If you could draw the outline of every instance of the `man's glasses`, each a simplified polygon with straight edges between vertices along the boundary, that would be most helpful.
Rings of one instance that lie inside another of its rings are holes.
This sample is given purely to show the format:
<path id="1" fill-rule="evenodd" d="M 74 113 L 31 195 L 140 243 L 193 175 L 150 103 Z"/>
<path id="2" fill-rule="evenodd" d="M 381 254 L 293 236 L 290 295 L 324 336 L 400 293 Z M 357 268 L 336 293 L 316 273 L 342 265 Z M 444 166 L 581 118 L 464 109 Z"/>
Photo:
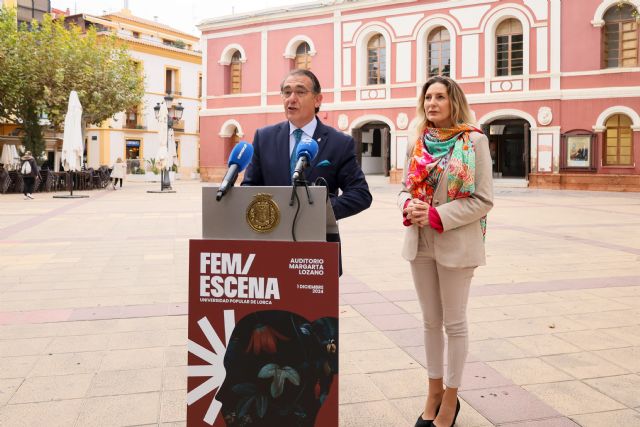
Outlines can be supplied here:
<path id="1" fill-rule="evenodd" d="M 302 98 L 304 97 L 311 92 L 312 91 L 310 91 L 306 89 L 297 89 L 293 90 L 289 89 L 282 89 L 281 94 L 282 98 L 285 99 L 289 98 L 292 94 L 295 94 L 297 98 Z"/>

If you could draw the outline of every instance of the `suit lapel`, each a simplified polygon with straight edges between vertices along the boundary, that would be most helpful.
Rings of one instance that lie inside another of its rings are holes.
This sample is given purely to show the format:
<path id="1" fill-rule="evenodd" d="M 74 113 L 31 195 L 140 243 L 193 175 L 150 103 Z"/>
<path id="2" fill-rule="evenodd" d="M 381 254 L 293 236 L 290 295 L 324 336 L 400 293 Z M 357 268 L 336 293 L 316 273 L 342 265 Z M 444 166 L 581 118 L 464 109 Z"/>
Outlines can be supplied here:
<path id="1" fill-rule="evenodd" d="M 280 172 L 278 173 L 280 182 L 288 183 L 291 178 L 289 175 L 290 164 L 289 141 L 289 121 L 281 122 L 281 125 L 276 136 L 276 147 L 275 153 L 277 157 L 276 165 L 277 164 L 276 170 Z M 286 183 L 281 185 L 287 185 Z"/>
<path id="2" fill-rule="evenodd" d="M 328 139 L 328 133 L 329 135 L 328 129 L 320 120 L 316 118 L 317 120 L 317 126 L 313 136 L 313 138 L 318 144 L 319 149 L 315 159 L 311 162 L 311 166 L 314 167 L 322 157 L 323 151 L 327 145 Z"/>

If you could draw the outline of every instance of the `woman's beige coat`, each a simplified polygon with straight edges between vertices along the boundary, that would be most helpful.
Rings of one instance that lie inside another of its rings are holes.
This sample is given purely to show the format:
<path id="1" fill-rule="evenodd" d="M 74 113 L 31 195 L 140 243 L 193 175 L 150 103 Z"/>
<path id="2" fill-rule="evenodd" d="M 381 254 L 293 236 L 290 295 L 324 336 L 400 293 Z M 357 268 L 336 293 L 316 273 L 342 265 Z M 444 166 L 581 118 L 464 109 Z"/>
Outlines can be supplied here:
<path id="1" fill-rule="evenodd" d="M 112 171 L 110 175 L 110 178 L 122 179 L 125 178 L 126 172 L 126 163 L 122 162 L 115 162 L 113 166 Z"/>
<path id="2" fill-rule="evenodd" d="M 472 132 L 470 137 L 474 144 L 476 157 L 475 184 L 475 191 L 470 197 L 457 199 L 447 203 L 447 181 L 444 174 L 437 187 L 431 204 L 439 213 L 444 229 L 442 234 L 429 229 L 425 231 L 434 233 L 434 252 L 436 262 L 446 267 L 455 268 L 475 267 L 486 263 L 484 243 L 480 223 L 480 219 L 487 214 L 493 205 L 492 163 L 489 150 L 487 136 L 477 132 Z M 410 262 L 416 258 L 420 229 L 417 225 L 407 226 L 401 255 Z M 398 197 L 398 205 L 402 210 L 405 203 L 411 196 L 405 185 L 408 164 L 413 152 L 416 138 L 412 138 L 414 142 L 408 144 L 405 162 L 403 181 L 403 188 Z"/>

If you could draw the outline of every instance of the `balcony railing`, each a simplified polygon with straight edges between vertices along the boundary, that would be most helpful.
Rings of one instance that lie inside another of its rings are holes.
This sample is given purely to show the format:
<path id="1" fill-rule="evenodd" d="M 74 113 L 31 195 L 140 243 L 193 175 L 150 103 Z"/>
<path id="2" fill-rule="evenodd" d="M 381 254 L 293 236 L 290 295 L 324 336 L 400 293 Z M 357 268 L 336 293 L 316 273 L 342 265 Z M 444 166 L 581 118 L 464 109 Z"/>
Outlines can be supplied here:
<path id="1" fill-rule="evenodd" d="M 147 128 L 147 126 L 139 125 L 141 124 L 129 123 L 125 123 L 124 127 L 122 128 L 127 129 L 146 130 Z"/>

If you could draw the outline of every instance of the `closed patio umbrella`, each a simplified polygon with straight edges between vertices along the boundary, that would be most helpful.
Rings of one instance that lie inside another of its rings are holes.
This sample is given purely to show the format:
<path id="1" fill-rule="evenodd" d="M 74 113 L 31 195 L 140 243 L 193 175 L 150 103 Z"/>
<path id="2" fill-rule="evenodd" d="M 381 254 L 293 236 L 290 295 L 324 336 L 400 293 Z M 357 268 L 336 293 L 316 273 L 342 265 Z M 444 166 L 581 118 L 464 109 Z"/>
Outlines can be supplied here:
<path id="1" fill-rule="evenodd" d="M 177 156 L 175 140 L 175 136 L 174 129 L 170 128 L 168 134 L 168 150 L 167 169 L 170 170 L 173 166 L 173 165 L 177 163 Z"/>
<path id="2" fill-rule="evenodd" d="M 0 156 L 0 161 L 4 166 L 5 170 L 9 170 L 11 166 L 12 166 L 14 161 L 12 157 L 11 149 L 9 144 L 4 144 L 2 148 L 2 152 Z"/>
<path id="3" fill-rule="evenodd" d="M 15 169 L 20 163 L 20 157 L 17 150 L 16 145 L 10 145 L 11 155 L 13 160 L 11 163 Z"/>
<path id="4" fill-rule="evenodd" d="M 75 175 L 75 172 L 80 171 L 82 166 L 83 147 L 82 134 L 82 108 L 76 91 L 71 91 L 69 99 L 67 113 L 65 117 L 62 150 L 61 157 L 65 170 L 71 172 L 70 176 Z M 73 195 L 73 179 L 69 179 L 70 195 L 64 196 L 53 196 L 56 197 L 74 198 L 81 197 L 89 197 L 85 195 Z"/>

